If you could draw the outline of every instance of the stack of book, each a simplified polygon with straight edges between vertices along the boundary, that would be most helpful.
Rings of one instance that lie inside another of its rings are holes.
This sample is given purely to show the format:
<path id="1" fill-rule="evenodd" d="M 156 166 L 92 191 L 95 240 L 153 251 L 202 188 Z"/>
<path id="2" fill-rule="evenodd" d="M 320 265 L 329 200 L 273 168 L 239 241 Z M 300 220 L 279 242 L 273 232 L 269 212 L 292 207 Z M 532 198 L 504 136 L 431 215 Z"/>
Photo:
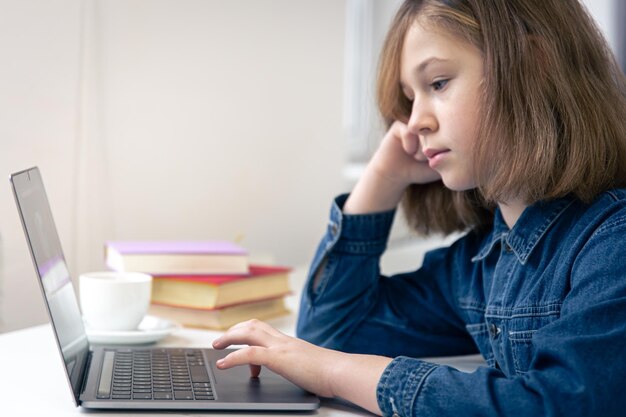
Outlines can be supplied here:
<path id="1" fill-rule="evenodd" d="M 186 326 L 216 329 L 225 329 L 239 322 L 255 318 L 266 320 L 290 313 L 285 306 L 284 297 L 290 293 L 289 278 L 290 268 L 274 266 L 249 265 L 247 251 L 232 242 L 214 241 L 111 241 L 105 243 L 105 261 L 108 267 L 117 271 L 132 271 L 152 274 L 153 280 L 150 314 L 170 319 Z"/>

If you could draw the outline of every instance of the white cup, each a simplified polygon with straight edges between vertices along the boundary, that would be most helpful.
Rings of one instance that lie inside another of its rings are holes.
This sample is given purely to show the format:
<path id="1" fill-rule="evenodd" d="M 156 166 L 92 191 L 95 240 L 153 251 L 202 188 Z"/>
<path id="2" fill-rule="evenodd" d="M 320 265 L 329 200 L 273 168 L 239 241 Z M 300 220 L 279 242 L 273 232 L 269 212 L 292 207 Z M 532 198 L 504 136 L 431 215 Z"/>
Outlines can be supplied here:
<path id="1" fill-rule="evenodd" d="M 90 272 L 82 274 L 79 278 L 79 287 L 80 301 L 83 317 L 88 327 L 95 330 L 117 331 L 132 330 L 136 329 L 148 311 L 151 296 L 152 276 L 143 273 L 131 272 Z"/>

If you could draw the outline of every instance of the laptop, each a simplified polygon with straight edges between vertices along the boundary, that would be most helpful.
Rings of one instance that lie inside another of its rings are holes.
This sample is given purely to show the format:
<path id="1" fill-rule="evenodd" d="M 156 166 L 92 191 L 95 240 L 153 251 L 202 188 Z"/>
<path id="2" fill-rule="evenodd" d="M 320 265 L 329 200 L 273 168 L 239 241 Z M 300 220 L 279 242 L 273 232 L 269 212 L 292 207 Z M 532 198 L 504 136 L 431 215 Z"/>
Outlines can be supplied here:
<path id="1" fill-rule="evenodd" d="M 249 368 L 245 366 L 224 370 L 217 369 L 215 362 L 233 350 L 177 348 L 164 348 L 156 346 L 91 346 L 88 340 L 77 301 L 39 169 L 35 167 L 11 175 L 10 180 L 39 283 L 76 405 L 93 409 L 179 410 L 288 411 L 310 411 L 319 407 L 319 399 L 265 368 L 259 378 L 251 378 Z"/>

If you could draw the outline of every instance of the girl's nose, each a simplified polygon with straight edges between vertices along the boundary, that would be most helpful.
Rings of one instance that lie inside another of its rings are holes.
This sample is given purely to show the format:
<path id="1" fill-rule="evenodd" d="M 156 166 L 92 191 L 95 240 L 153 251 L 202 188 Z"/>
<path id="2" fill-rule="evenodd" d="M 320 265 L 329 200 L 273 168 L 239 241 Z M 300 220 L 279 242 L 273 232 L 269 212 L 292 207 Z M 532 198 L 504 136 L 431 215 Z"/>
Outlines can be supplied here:
<path id="1" fill-rule="evenodd" d="M 430 108 L 426 102 L 415 99 L 413 105 L 412 111 L 407 126 L 410 132 L 417 135 L 424 135 L 436 131 L 438 128 L 438 123 L 434 113 Z"/>

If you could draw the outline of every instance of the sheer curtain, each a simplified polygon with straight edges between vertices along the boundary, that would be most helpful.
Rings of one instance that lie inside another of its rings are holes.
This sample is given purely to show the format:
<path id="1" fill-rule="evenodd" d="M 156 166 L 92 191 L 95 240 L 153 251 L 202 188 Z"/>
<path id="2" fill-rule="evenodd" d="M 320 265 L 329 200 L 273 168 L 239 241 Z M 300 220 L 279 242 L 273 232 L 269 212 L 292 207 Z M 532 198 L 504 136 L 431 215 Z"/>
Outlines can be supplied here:
<path id="1" fill-rule="evenodd" d="M 358 174 L 358 165 L 365 163 L 377 147 L 384 131 L 375 102 L 375 84 L 379 55 L 390 22 L 402 0 L 346 0 L 346 26 L 344 66 L 344 99 L 343 122 L 349 147 L 348 164 L 357 170 L 353 175 Z"/>

